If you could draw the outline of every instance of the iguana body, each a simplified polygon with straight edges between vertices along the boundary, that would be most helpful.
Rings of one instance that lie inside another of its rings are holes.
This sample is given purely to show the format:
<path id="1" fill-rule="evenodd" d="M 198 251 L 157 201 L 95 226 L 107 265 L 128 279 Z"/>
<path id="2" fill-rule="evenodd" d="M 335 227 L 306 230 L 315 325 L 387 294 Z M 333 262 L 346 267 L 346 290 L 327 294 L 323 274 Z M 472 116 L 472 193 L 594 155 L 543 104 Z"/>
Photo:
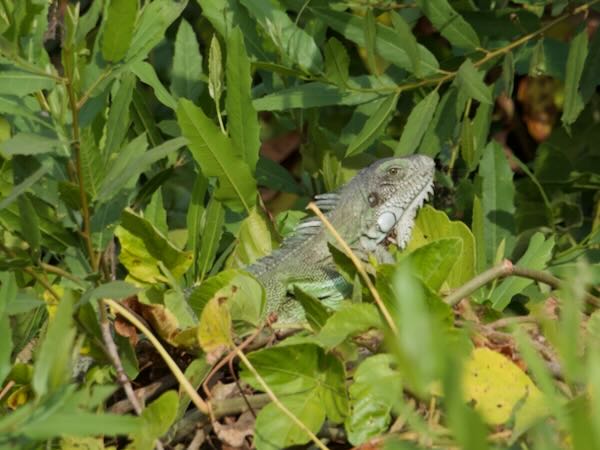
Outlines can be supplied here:
<path id="1" fill-rule="evenodd" d="M 380 255 L 385 251 L 384 244 L 386 237 L 395 232 L 396 243 L 403 248 L 410 236 L 417 210 L 432 191 L 434 163 L 431 158 L 419 154 L 409 157 L 383 159 L 360 171 L 351 181 L 334 193 L 317 196 L 317 205 L 325 212 L 328 219 L 348 244 L 361 255 L 373 254 Z M 280 248 L 270 255 L 259 260 L 247 268 L 265 286 L 267 301 L 267 312 L 277 312 L 279 323 L 302 322 L 304 314 L 301 305 L 290 296 L 295 284 L 304 287 L 319 297 L 324 304 L 334 307 L 342 298 L 347 286 L 344 280 L 336 271 L 327 243 L 335 241 L 317 218 L 310 218 L 300 223 L 293 235 L 285 240 Z"/>

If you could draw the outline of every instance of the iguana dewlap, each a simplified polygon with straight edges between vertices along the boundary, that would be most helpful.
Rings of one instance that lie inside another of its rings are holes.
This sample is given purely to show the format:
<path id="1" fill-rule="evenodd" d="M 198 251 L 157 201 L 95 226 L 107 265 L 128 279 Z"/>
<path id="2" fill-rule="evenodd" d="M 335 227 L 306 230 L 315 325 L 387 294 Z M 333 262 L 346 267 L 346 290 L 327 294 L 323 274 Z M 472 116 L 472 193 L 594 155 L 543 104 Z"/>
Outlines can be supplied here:
<path id="1" fill-rule="evenodd" d="M 334 193 L 323 194 L 316 197 L 316 203 L 342 237 L 355 251 L 363 256 L 371 254 L 381 257 L 385 252 L 384 241 L 390 234 L 394 234 L 398 246 L 403 249 L 410 237 L 416 213 L 433 189 L 434 161 L 426 155 L 382 159 L 362 170 L 349 182 Z M 295 284 L 318 297 L 326 306 L 335 307 L 343 298 L 348 289 L 347 282 L 336 272 L 327 242 L 335 244 L 335 240 L 317 218 L 309 218 L 300 223 L 290 238 L 286 238 L 279 249 L 259 260 L 247 268 L 263 285 L 266 291 L 267 311 L 277 313 L 279 323 L 294 323 L 303 321 L 304 313 L 300 304 L 291 296 Z"/>

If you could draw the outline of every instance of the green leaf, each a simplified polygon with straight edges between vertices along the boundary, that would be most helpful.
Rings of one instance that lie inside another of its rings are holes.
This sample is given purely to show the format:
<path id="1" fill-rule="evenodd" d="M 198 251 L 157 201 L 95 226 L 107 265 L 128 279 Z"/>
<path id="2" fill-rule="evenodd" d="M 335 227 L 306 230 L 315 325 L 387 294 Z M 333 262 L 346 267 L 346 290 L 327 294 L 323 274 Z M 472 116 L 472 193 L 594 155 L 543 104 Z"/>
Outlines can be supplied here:
<path id="1" fill-rule="evenodd" d="M 326 6 L 310 3 L 305 7 L 312 12 L 331 28 L 340 33 L 345 37 L 360 47 L 366 47 L 364 32 L 365 27 L 364 23 L 366 18 L 344 12 L 335 11 Z M 375 48 L 378 55 L 387 61 L 410 72 L 413 67 L 411 60 L 404 49 L 403 38 L 402 34 L 390 27 L 377 23 L 376 28 Z M 439 66 L 435 56 L 424 46 L 418 45 L 422 76 L 434 74 Z"/>
<path id="2" fill-rule="evenodd" d="M 458 90 L 454 87 L 450 87 L 447 92 L 443 95 L 433 116 L 432 120 L 430 120 L 426 131 L 419 148 L 418 153 L 427 155 L 434 157 L 441 151 L 443 147 L 449 145 L 455 136 L 455 132 L 464 103 L 466 99 L 460 102 L 458 96 Z"/>
<path id="3" fill-rule="evenodd" d="M 218 108 L 223 90 L 223 81 L 222 54 L 218 38 L 213 34 L 210 45 L 209 52 L 209 62 L 208 66 L 209 70 L 209 78 L 208 82 L 209 94 L 214 101 Z"/>
<path id="4" fill-rule="evenodd" d="M 254 100 L 253 105 L 257 111 L 279 111 L 297 108 L 309 108 L 333 105 L 355 105 L 369 102 L 380 97 L 379 94 L 372 92 L 346 92 L 342 91 L 336 86 L 319 82 L 309 82 L 296 87 L 292 87 Z"/>
<path id="5" fill-rule="evenodd" d="M 182 130 L 183 136 L 189 140 L 189 147 L 195 160 L 201 168 L 204 175 L 217 177 L 219 181 L 216 197 L 230 207 L 237 210 L 244 209 L 249 213 L 251 208 L 256 203 L 256 185 L 248 165 L 237 157 L 232 141 L 220 131 L 218 127 L 206 116 L 202 110 L 194 105 L 189 100 L 180 99 L 177 111 L 178 122 Z"/>
<path id="6" fill-rule="evenodd" d="M 242 31 L 248 51 L 254 58 L 264 60 L 273 60 L 274 56 L 269 48 L 265 48 L 264 38 L 258 33 L 256 21 L 251 18 L 248 11 L 244 8 L 238 0 L 197 0 L 202 9 L 202 14 L 212 25 L 222 37 L 226 38 L 231 30 L 238 25 Z"/>
<path id="7" fill-rule="evenodd" d="M 579 87 L 588 51 L 588 46 L 587 29 L 584 27 L 571 41 L 566 66 L 565 93 L 563 112 L 561 119 L 564 125 L 568 126 L 575 122 L 584 107 L 584 102 Z"/>
<path id="8" fill-rule="evenodd" d="M 487 142 L 492 118 L 492 114 L 494 110 L 494 106 L 493 105 L 481 103 L 478 107 L 474 118 L 472 122 L 473 155 L 473 156 L 468 167 L 469 170 L 474 170 L 479 162 L 484 149 Z"/>
<path id="9" fill-rule="evenodd" d="M 368 303 L 344 303 L 342 307 L 331 315 L 321 329 L 316 337 L 317 342 L 323 346 L 326 350 L 330 350 L 339 345 L 348 338 L 367 331 L 372 328 L 377 329 L 381 329 L 383 325 L 377 308 L 374 304 Z"/>
<path id="10" fill-rule="evenodd" d="M 45 440 L 62 436 L 84 436 L 95 435 L 100 428 L 105 436 L 110 436 L 125 435 L 137 431 L 140 426 L 140 418 L 114 414 L 99 414 L 75 410 L 55 411 L 47 406 L 50 411 L 49 415 L 44 415 L 43 421 L 34 416 L 34 420 L 21 428 L 19 432 L 30 439 Z"/>
<path id="11" fill-rule="evenodd" d="M 147 144 L 145 135 L 140 135 L 119 152 L 117 158 L 112 163 L 107 176 L 100 187 L 98 197 L 99 201 L 107 201 L 114 197 L 119 190 L 133 188 L 141 173 L 146 170 L 154 163 L 168 156 L 186 144 L 185 138 L 180 137 L 169 140 L 149 150 L 146 150 Z"/>
<path id="12" fill-rule="evenodd" d="M 25 133 L 18 133 L 11 138 L 0 143 L 0 151 L 6 158 L 15 155 L 34 155 L 48 153 L 55 153 L 57 149 L 61 148 L 63 145 L 59 140 L 45 137 L 37 134 Z"/>
<path id="13" fill-rule="evenodd" d="M 401 374 L 395 368 L 396 362 L 390 354 L 378 354 L 367 358 L 358 366 L 353 376 L 353 382 L 349 387 L 350 401 L 350 415 L 346 418 L 345 427 L 350 443 L 357 446 L 387 431 L 390 425 L 392 408 L 402 394 Z"/>
<path id="14" fill-rule="evenodd" d="M 477 69 L 473 64 L 471 60 L 467 58 L 463 64 L 459 68 L 456 78 L 456 85 L 470 97 L 482 103 L 493 105 L 493 102 L 490 89 L 485 84 L 483 81 L 484 74 Z"/>
<path id="15" fill-rule="evenodd" d="M 248 11 L 256 20 L 271 39 L 282 55 L 286 57 L 290 62 L 298 64 L 303 70 L 315 73 L 322 71 L 322 56 L 318 48 L 311 35 L 299 27 L 290 17 L 281 6 L 277 0 L 272 0 L 268 2 L 260 0 L 241 0 L 241 3 L 246 7 Z"/>
<path id="16" fill-rule="evenodd" d="M 318 298 L 306 292 L 297 286 L 294 286 L 294 297 L 301 305 L 305 313 L 306 320 L 313 330 L 313 331 L 317 331 L 321 330 L 327 319 L 331 314 Z"/>
<path id="17" fill-rule="evenodd" d="M 430 243 L 418 248 L 410 254 L 411 265 L 416 275 L 420 277 L 427 286 L 435 292 L 439 290 L 444 282 L 450 277 L 451 272 L 463 253 L 462 240 L 457 237 L 436 240 Z"/>
<path id="18" fill-rule="evenodd" d="M 144 217 L 160 232 L 164 235 L 168 235 L 167 212 L 164 207 L 162 192 L 162 188 L 160 186 L 152 196 L 150 203 L 146 207 L 144 211 Z"/>
<path id="19" fill-rule="evenodd" d="M 384 133 L 386 127 L 393 117 L 400 94 L 396 93 L 374 101 L 378 103 L 375 113 L 369 117 L 361 131 L 353 140 L 346 151 L 346 157 L 352 156 L 365 150 L 378 138 Z"/>
<path id="20" fill-rule="evenodd" d="M 254 207 L 242 223 L 239 230 L 237 238 L 237 243 L 226 264 L 226 268 L 237 268 L 247 266 L 251 264 L 260 258 L 270 254 L 273 250 L 277 243 L 274 230 L 272 225 L 261 209 Z"/>
<path id="21" fill-rule="evenodd" d="M 253 174 L 256 167 L 260 145 L 260 128 L 257 113 L 252 104 L 251 87 L 252 81 L 250 63 L 244 44 L 243 36 L 239 28 L 235 28 L 231 33 L 227 45 L 227 63 L 226 67 L 227 83 L 226 107 L 227 113 L 227 126 L 236 154 L 247 163 Z"/>
<path id="22" fill-rule="evenodd" d="M 473 132 L 473 126 L 471 120 L 467 117 L 464 118 L 461 129 L 460 144 L 460 148 L 461 156 L 465 162 L 469 171 L 473 170 L 473 168 L 477 166 L 478 160 L 475 154 L 475 146 Z"/>
<path id="23" fill-rule="evenodd" d="M 41 234 L 39 227 L 39 222 L 38 217 L 32 203 L 26 193 L 18 198 L 18 203 L 21 226 L 21 234 L 24 240 L 29 244 L 32 257 L 34 261 L 37 260 L 40 254 Z"/>
<path id="24" fill-rule="evenodd" d="M 234 328 L 237 335 L 244 335 L 254 331 L 263 324 L 265 318 L 266 300 L 265 289 L 258 280 L 246 272 L 241 271 L 231 281 L 232 285 L 236 287 L 228 299 L 228 304 Z"/>
<path id="25" fill-rule="evenodd" d="M 132 284 L 122 280 L 115 280 L 91 289 L 86 292 L 81 298 L 78 304 L 79 306 L 86 302 L 106 298 L 116 300 L 120 300 L 134 295 L 140 291 L 140 288 L 135 286 Z"/>
<path id="26" fill-rule="evenodd" d="M 436 321 L 427 304 L 425 291 L 417 278 L 412 275 L 411 269 L 407 260 L 403 260 L 396 266 L 391 280 L 393 312 L 394 320 L 399 331 L 395 339 L 399 363 L 403 374 L 410 388 L 422 393 L 426 392 L 430 383 L 436 378 L 441 362 L 436 356 L 441 349 L 437 345 L 440 324 Z M 415 336 L 420 336 L 416 340 Z"/>
<path id="27" fill-rule="evenodd" d="M 418 147 L 427 129 L 431 117 L 433 116 L 439 101 L 439 95 L 436 89 L 419 102 L 412 110 L 408 118 L 398 145 L 395 150 L 395 155 L 408 155 L 413 153 Z"/>
<path id="28" fill-rule="evenodd" d="M 533 235 L 526 251 L 516 264 L 518 266 L 529 269 L 540 270 L 544 269 L 551 257 L 555 242 L 555 240 L 553 236 L 546 240 L 542 234 L 538 232 Z M 530 279 L 518 277 L 509 277 L 501 282 L 493 291 L 489 299 L 495 309 L 502 310 L 509 304 L 513 296 L 523 291 L 527 286 L 531 285 L 534 281 Z"/>
<path id="29" fill-rule="evenodd" d="M 188 233 L 187 249 L 192 252 L 194 259 L 192 279 L 195 280 L 198 275 L 198 260 L 200 245 L 200 237 L 202 218 L 205 212 L 204 198 L 206 194 L 208 186 L 208 180 L 199 172 L 196 176 L 192 190 L 186 218 L 186 222 Z"/>
<path id="30" fill-rule="evenodd" d="M 31 384 L 33 389 L 38 397 L 43 397 L 56 391 L 71 379 L 72 367 L 72 349 L 76 333 L 72 316 L 75 297 L 71 291 L 66 290 L 59 303 L 54 318 L 49 322 L 48 329 L 39 349 L 34 365 L 34 371 Z M 62 349 L 58 353 L 56 349 Z"/>
<path id="31" fill-rule="evenodd" d="M 290 419 L 275 405 L 270 403 L 261 410 L 256 418 L 254 444 L 257 450 L 272 450 L 285 448 L 295 445 L 307 444 L 311 438 Z M 320 398 L 317 391 L 309 391 L 302 395 L 287 396 L 281 400 L 285 407 L 290 411 L 313 433 L 317 433 L 325 420 L 325 412 L 322 406 Z"/>
<path id="32" fill-rule="evenodd" d="M 152 283 L 164 280 L 159 268 L 159 261 L 163 263 L 172 274 L 176 278 L 185 273 L 192 262 L 192 252 L 185 252 L 178 249 L 149 222 L 126 208 L 121 217 L 121 224 L 117 229 L 116 234 L 119 238 L 122 248 L 119 259 L 133 277 L 145 283 Z"/>
<path id="33" fill-rule="evenodd" d="M 589 44 L 588 52 L 582 74 L 580 80 L 580 88 L 584 103 L 587 103 L 596 90 L 596 88 L 600 83 L 600 34 L 596 33 L 595 32 Z"/>
<path id="34" fill-rule="evenodd" d="M 327 42 L 324 48 L 325 64 L 325 77 L 336 84 L 341 89 L 346 88 L 349 75 L 349 57 L 345 47 L 341 42 L 334 37 L 332 37 Z"/>
<path id="35" fill-rule="evenodd" d="M 2 271 L 0 274 L 0 338 L 4 344 L 0 348 L 0 385 L 4 385 L 4 380 L 11 370 L 11 359 L 13 347 L 12 331 L 11 324 L 9 320 L 9 308 L 11 303 L 14 303 L 17 295 L 17 285 L 15 275 L 7 271 Z"/>
<path id="36" fill-rule="evenodd" d="M 138 0 L 109 0 L 109 4 L 102 36 L 102 55 L 106 61 L 116 62 L 122 59 L 126 54 L 129 48 L 132 38 L 138 10 Z"/>
<path id="37" fill-rule="evenodd" d="M 406 250 L 415 253 L 420 248 L 429 244 L 442 241 L 447 241 L 445 245 L 452 246 L 451 242 L 458 239 L 461 243 L 460 248 L 461 248 L 460 255 L 445 280 L 450 288 L 456 288 L 462 285 L 471 279 L 475 274 L 475 239 L 473 234 L 463 222 L 459 221 L 451 221 L 443 211 L 438 211 L 427 205 L 420 210 L 416 219 L 411 239 L 409 242 Z M 436 274 L 431 272 L 430 276 L 435 278 Z"/>
<path id="38" fill-rule="evenodd" d="M 477 35 L 469 23 L 453 9 L 447 0 L 417 0 L 417 5 L 437 29 L 453 46 L 464 49 L 473 50 L 481 46 Z"/>
<path id="39" fill-rule="evenodd" d="M 502 74 L 501 81 L 502 91 L 508 98 L 512 97 L 514 87 L 515 69 L 515 64 L 513 54 L 512 52 L 508 52 L 505 57 L 503 62 L 502 69 Z"/>
<path id="40" fill-rule="evenodd" d="M 172 0 L 154 0 L 144 6 L 136 23 L 134 34 L 131 40 L 131 44 L 127 50 L 126 61 L 136 61 L 145 59 L 148 54 L 159 42 L 163 40 L 167 29 L 181 14 L 187 4 L 187 0 L 178 1 Z M 116 36 L 119 36 L 119 31 L 116 31 Z"/>
<path id="41" fill-rule="evenodd" d="M 20 97 L 39 91 L 46 90 L 51 90 L 54 86 L 55 82 L 51 77 L 36 73 L 32 73 L 24 71 L 10 70 L 2 70 L 0 73 L 0 95 L 10 95 Z"/>
<path id="42" fill-rule="evenodd" d="M 176 99 L 183 97 L 188 99 L 193 102 L 197 102 L 204 88 L 204 82 L 200 80 L 203 75 L 202 58 L 195 33 L 191 25 L 183 18 L 180 23 L 175 42 L 170 90 Z"/>
<path id="43" fill-rule="evenodd" d="M 106 167 L 103 156 L 100 149 L 97 144 L 94 134 L 91 128 L 87 127 L 82 130 L 80 142 L 81 168 L 83 179 L 84 190 L 94 199 L 98 196 L 98 192 L 106 174 Z"/>
<path id="44" fill-rule="evenodd" d="M 202 280 L 213 265 L 218 247 L 223 231 L 223 227 L 225 216 L 224 208 L 220 202 L 214 198 L 211 198 L 205 211 L 200 238 L 200 249 L 198 257 L 198 269 L 199 279 Z"/>
<path id="45" fill-rule="evenodd" d="M 256 173 L 257 185 L 267 187 L 273 190 L 299 194 L 303 194 L 303 191 L 294 178 L 284 167 L 270 159 L 263 157 L 259 157 L 256 169 Z"/>
<path id="46" fill-rule="evenodd" d="M 373 75 L 378 73 L 376 61 L 376 50 L 375 46 L 376 36 L 376 24 L 375 19 L 372 8 L 367 8 L 364 24 L 364 32 L 365 48 L 368 62 L 369 70 Z"/>
<path id="47" fill-rule="evenodd" d="M 130 110 L 134 87 L 136 82 L 135 78 L 132 74 L 126 73 L 121 78 L 119 88 L 113 97 L 106 124 L 106 142 L 104 146 L 104 150 L 105 162 L 107 162 L 111 155 L 116 154 L 120 149 L 131 123 Z"/>
<path id="48" fill-rule="evenodd" d="M 166 434 L 176 417 L 178 408 L 179 398 L 175 390 L 169 390 L 145 407 L 141 415 L 141 419 L 143 423 L 138 432 L 133 435 L 133 444 L 137 449 L 146 448 L 152 448 L 155 444 L 155 440 Z"/>
<path id="49" fill-rule="evenodd" d="M 158 77 L 153 66 L 144 61 L 139 61 L 131 65 L 131 71 L 144 83 L 151 86 L 157 99 L 164 105 L 174 110 L 177 108 L 177 103 L 175 100 L 161 82 Z"/>
<path id="50" fill-rule="evenodd" d="M 401 38 L 399 42 L 402 46 L 411 64 L 411 72 L 418 78 L 422 76 L 421 71 L 421 67 L 419 45 L 409 25 L 405 21 L 402 16 L 394 11 L 390 11 L 390 15 L 394 29 Z"/>
<path id="51" fill-rule="evenodd" d="M 515 190 L 513 182 L 513 174 L 501 145 L 494 140 L 486 146 L 480 163 L 479 174 L 480 192 L 479 196 L 481 209 L 474 212 L 473 217 L 474 225 L 477 220 L 482 224 L 479 228 L 473 225 L 473 229 L 478 229 L 483 235 L 475 234 L 478 254 L 477 263 L 477 269 L 481 271 L 495 264 L 497 250 L 503 240 L 505 244 L 506 254 L 511 252 L 514 239 L 514 214 L 515 210 L 514 201 Z"/>
<path id="52" fill-rule="evenodd" d="M 318 431 L 326 416 L 335 422 L 341 422 L 347 413 L 347 400 L 345 388 L 345 372 L 342 363 L 331 354 L 327 354 L 317 346 L 312 344 L 299 344 L 274 347 L 250 353 L 248 359 L 266 383 L 279 398 L 290 403 L 285 403 L 296 416 L 314 432 Z M 274 446 L 281 448 L 294 444 L 308 443 L 309 437 L 303 432 L 288 418 L 279 412 L 275 425 L 272 423 L 275 411 L 268 406 L 258 415 L 256 427 L 257 448 L 270 448 Z M 245 366 L 241 373 L 241 379 L 256 389 L 263 390 L 262 386 Z"/>
<path id="53" fill-rule="evenodd" d="M 25 192 L 32 186 L 36 183 L 50 170 L 49 167 L 42 165 L 34 172 L 17 185 L 13 187 L 10 193 L 1 200 L 0 201 L 0 210 L 2 210 L 8 206 L 21 195 Z"/>

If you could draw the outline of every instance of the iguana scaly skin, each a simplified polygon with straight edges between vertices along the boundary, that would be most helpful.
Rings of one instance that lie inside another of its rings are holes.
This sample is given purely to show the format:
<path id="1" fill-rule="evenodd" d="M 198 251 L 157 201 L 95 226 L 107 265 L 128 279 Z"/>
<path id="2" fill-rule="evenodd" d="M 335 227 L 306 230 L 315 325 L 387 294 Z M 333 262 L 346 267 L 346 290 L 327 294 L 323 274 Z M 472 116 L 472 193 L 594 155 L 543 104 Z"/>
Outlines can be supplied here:
<path id="1" fill-rule="evenodd" d="M 336 192 L 317 196 L 316 203 L 345 241 L 362 257 L 372 253 L 381 260 L 386 257 L 385 241 L 388 236 L 395 235 L 397 245 L 403 249 L 410 237 L 416 213 L 433 189 L 434 161 L 430 158 L 421 154 L 407 157 L 382 159 L 362 170 L 349 182 Z M 246 268 L 251 273 L 262 283 L 266 291 L 267 303 L 267 312 L 277 312 L 279 324 L 303 322 L 304 314 L 302 307 L 291 295 L 294 284 L 319 297 L 326 306 L 335 307 L 347 292 L 348 285 L 336 271 L 327 243 L 335 244 L 335 240 L 317 218 L 309 218 L 300 223 L 290 238 L 286 238 L 279 249 Z"/>

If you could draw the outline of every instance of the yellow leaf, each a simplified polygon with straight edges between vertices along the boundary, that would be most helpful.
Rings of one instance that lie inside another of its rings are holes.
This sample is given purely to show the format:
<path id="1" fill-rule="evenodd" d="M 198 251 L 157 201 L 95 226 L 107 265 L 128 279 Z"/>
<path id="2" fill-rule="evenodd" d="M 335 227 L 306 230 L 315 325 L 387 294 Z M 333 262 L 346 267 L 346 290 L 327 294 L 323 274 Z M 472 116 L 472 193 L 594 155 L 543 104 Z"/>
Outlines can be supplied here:
<path id="1" fill-rule="evenodd" d="M 200 322 L 198 328 L 198 341 L 200 346 L 207 355 L 207 359 L 209 363 L 216 362 L 225 351 L 232 346 L 231 326 L 232 327 L 229 309 L 225 297 L 218 294 L 210 300 L 203 309 L 200 318 Z"/>
<path id="2" fill-rule="evenodd" d="M 524 371 L 503 355 L 486 348 L 476 348 L 465 365 L 462 380 L 462 386 L 466 401 L 472 404 L 486 422 L 491 425 L 498 425 L 507 423 L 514 416 L 514 428 L 521 430 L 546 414 L 546 406 L 543 394 Z"/>

